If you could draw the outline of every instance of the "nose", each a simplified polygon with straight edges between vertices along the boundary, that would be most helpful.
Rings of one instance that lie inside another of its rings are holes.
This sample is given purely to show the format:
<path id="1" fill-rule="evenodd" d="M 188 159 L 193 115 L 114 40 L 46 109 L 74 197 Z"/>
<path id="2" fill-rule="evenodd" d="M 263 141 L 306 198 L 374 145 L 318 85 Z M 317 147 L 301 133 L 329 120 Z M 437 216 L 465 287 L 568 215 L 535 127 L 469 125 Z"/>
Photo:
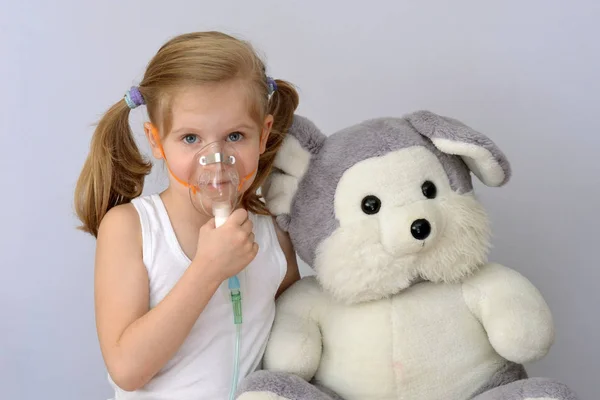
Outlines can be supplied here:
<path id="1" fill-rule="evenodd" d="M 413 222 L 411 226 L 411 233 L 414 238 L 418 240 L 424 240 L 430 235 L 431 231 L 431 226 L 429 222 L 425 219 L 418 219 Z"/>

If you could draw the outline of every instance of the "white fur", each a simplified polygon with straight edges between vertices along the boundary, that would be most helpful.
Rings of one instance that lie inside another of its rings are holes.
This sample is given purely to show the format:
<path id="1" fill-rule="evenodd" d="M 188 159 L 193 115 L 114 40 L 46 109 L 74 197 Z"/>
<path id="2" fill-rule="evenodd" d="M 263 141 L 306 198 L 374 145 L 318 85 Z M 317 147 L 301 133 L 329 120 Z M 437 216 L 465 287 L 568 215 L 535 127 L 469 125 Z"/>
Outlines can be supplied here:
<path id="1" fill-rule="evenodd" d="M 298 186 L 298 180 L 296 177 L 278 172 L 273 172 L 269 177 L 263 186 L 263 190 L 266 204 L 270 211 L 275 215 L 288 214 L 290 213 L 292 201 Z"/>
<path id="2" fill-rule="evenodd" d="M 489 186 L 498 186 L 505 180 L 505 174 L 503 169 L 489 150 L 483 147 L 474 144 L 454 141 L 449 139 L 433 138 L 432 141 L 436 147 L 445 153 L 451 154 L 460 155 L 472 172 L 485 184 Z"/>
<path id="3" fill-rule="evenodd" d="M 280 149 L 277 154 L 274 161 L 274 167 L 280 169 L 288 174 L 300 179 L 305 174 L 310 162 L 311 154 L 303 148 L 298 139 L 291 135 L 287 135 L 282 144 Z"/>
<path id="4" fill-rule="evenodd" d="M 464 303 L 460 285 L 423 283 L 387 299 L 350 305 L 339 303 L 322 291 L 313 277 L 307 277 L 286 291 L 279 306 L 265 361 L 267 368 L 297 373 L 307 380 L 313 376 L 302 371 L 305 360 L 320 354 L 315 350 L 323 346 L 322 358 L 314 370 L 314 377 L 347 400 L 370 398 L 405 398 L 425 400 L 454 399 L 467 399 L 474 389 L 484 386 L 503 362 L 491 346 L 481 325 Z M 310 334 L 318 330 L 319 336 Z"/>
<path id="5" fill-rule="evenodd" d="M 459 195 L 452 191 L 443 168 L 435 156 L 425 148 L 413 147 L 357 163 L 342 176 L 337 188 L 335 198 L 335 211 L 340 227 L 319 245 L 316 252 L 315 267 L 319 281 L 337 300 L 348 303 L 376 300 L 399 292 L 409 286 L 415 278 L 420 277 L 436 282 L 456 282 L 471 273 L 480 265 L 486 262 L 490 234 L 488 220 L 482 206 L 471 194 Z M 432 224 L 432 234 L 424 241 L 415 240 L 410 233 L 411 222 L 421 218 L 427 219 Z M 366 216 L 361 209 L 361 199 L 367 195 L 375 195 L 382 200 L 380 213 Z M 420 187 L 427 179 L 437 185 L 437 198 L 429 200 L 424 197 Z"/>
<path id="6" fill-rule="evenodd" d="M 479 273 L 468 279 L 463 283 L 463 294 L 466 303 L 473 313 L 482 323 L 487 332 L 491 343 L 498 353 L 507 359 L 519 363 L 525 363 L 539 360 L 547 354 L 554 341 L 554 331 L 553 320 L 550 310 L 539 291 L 523 276 L 516 271 L 497 264 L 490 264 L 481 269 Z"/>

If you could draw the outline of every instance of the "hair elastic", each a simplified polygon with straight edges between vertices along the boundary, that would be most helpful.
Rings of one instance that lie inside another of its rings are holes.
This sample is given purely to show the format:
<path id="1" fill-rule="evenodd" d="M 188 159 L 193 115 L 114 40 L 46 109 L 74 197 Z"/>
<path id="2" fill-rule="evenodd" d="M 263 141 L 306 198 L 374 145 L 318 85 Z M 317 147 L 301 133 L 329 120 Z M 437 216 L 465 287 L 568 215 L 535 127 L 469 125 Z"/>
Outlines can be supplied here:
<path id="1" fill-rule="evenodd" d="M 277 90 L 277 86 L 276 82 L 272 77 L 268 76 L 267 75 L 268 94 L 268 98 L 270 99 L 275 91 Z"/>
<path id="2" fill-rule="evenodd" d="M 127 92 L 124 96 L 124 99 L 126 103 L 130 109 L 134 109 L 139 106 L 145 104 L 145 102 L 142 95 L 137 86 L 132 86 Z"/>

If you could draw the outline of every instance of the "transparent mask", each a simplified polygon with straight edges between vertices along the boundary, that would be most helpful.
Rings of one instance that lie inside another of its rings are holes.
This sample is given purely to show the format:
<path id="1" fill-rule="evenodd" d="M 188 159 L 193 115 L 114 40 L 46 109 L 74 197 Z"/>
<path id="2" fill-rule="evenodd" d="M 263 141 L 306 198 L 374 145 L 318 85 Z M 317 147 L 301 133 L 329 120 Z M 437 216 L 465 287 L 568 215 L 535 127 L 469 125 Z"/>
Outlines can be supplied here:
<path id="1" fill-rule="evenodd" d="M 194 157 L 194 166 L 189 177 L 190 197 L 193 205 L 199 212 L 215 218 L 217 227 L 223 224 L 231 213 L 237 206 L 240 200 L 240 180 L 237 163 L 239 157 L 234 148 L 228 142 L 213 142 L 202 148 Z"/>

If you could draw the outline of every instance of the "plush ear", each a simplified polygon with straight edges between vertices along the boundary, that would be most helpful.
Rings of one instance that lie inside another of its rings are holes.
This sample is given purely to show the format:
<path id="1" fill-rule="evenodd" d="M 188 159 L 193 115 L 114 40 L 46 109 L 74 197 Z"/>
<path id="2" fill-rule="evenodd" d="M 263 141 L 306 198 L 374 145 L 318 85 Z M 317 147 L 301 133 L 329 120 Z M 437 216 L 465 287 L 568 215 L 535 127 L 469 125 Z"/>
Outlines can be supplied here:
<path id="1" fill-rule="evenodd" d="M 460 156 L 472 172 L 487 186 L 502 186 L 510 179 L 511 173 L 510 163 L 500 149 L 487 137 L 455 119 L 440 116 L 428 111 L 418 111 L 405 117 L 418 132 L 430 139 L 437 149 L 445 153 Z"/>
<path id="2" fill-rule="evenodd" d="M 268 208 L 273 214 L 277 216 L 277 220 L 282 229 L 288 230 L 292 202 L 298 188 L 298 184 L 307 171 L 312 156 L 318 153 L 326 138 L 311 120 L 296 114 L 274 162 L 274 169 L 261 189 Z"/>

